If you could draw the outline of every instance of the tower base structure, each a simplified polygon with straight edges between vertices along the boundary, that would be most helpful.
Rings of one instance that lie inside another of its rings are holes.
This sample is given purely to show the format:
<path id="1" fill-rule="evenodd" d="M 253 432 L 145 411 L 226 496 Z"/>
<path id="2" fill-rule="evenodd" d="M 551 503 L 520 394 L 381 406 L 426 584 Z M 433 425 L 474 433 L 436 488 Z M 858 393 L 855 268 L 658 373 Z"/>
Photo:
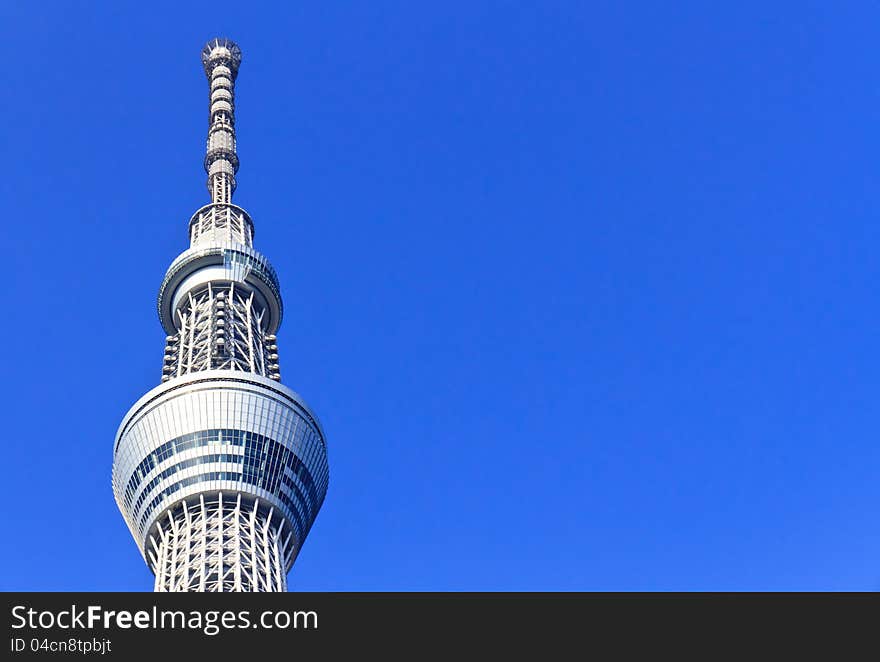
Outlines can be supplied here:
<path id="1" fill-rule="evenodd" d="M 241 493 L 231 495 L 218 492 L 215 496 L 202 493 L 192 502 L 183 501 L 168 511 L 151 536 L 149 555 L 152 566 L 156 569 L 155 592 L 197 591 L 202 592 L 275 592 L 287 590 L 286 570 L 294 550 L 293 532 L 274 508 L 262 506 L 259 501 L 243 502 Z"/>

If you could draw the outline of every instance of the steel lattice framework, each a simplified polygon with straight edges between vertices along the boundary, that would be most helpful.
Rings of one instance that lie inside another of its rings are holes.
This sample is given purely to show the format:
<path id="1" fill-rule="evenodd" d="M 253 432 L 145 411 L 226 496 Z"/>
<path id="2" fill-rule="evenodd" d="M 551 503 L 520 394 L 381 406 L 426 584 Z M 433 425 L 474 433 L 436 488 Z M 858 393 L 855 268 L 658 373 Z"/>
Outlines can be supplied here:
<path id="1" fill-rule="evenodd" d="M 157 303 L 160 321 L 167 334 L 160 385 L 147 393 L 128 411 L 118 430 L 114 447 L 113 486 L 116 500 L 146 562 L 156 576 L 155 591 L 285 591 L 287 575 L 323 503 L 329 478 L 325 439 L 321 425 L 302 399 L 281 383 L 277 338 L 283 312 L 279 281 L 268 260 L 253 248 L 254 224 L 247 212 L 232 203 L 239 163 L 235 139 L 234 85 L 242 59 L 239 47 L 228 39 L 213 39 L 202 49 L 202 61 L 210 86 L 209 125 L 205 165 L 212 202 L 195 212 L 189 223 L 190 248 L 172 262 L 161 285 Z"/>
<path id="2" fill-rule="evenodd" d="M 155 591 L 165 592 L 180 591 L 286 591 L 286 565 L 293 551 L 293 530 L 286 530 L 283 518 L 276 517 L 273 508 L 262 512 L 258 503 L 243 505 L 241 492 L 231 498 L 221 493 L 208 502 L 202 494 L 195 503 L 184 501 L 166 513 L 150 543 L 149 558 L 156 571 Z"/>
<path id="3" fill-rule="evenodd" d="M 211 284 L 196 293 L 190 292 L 177 310 L 179 333 L 167 338 L 162 380 L 203 370 L 214 369 L 244 370 L 280 380 L 276 339 L 274 335 L 263 334 L 262 327 L 264 309 L 255 303 L 253 292 L 238 287 L 233 283 Z"/>

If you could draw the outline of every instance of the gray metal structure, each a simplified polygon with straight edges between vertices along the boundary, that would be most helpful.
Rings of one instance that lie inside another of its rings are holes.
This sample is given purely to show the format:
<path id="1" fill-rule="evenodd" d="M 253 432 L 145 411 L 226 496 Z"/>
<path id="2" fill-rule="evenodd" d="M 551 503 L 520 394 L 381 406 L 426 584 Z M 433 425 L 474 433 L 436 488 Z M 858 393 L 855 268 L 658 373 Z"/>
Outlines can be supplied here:
<path id="1" fill-rule="evenodd" d="M 210 112 L 205 168 L 212 202 L 198 210 L 189 221 L 190 247 L 172 262 L 161 285 L 157 302 L 160 321 L 167 335 L 160 385 L 146 393 L 125 415 L 115 438 L 112 480 L 115 499 L 148 566 L 155 574 L 155 591 L 286 591 L 287 575 L 325 498 L 329 476 L 325 438 L 319 421 L 296 393 L 281 384 L 276 333 L 284 313 L 278 279 L 268 260 L 253 248 L 254 226 L 247 212 L 232 203 L 239 163 L 235 146 L 234 85 L 241 61 L 240 47 L 228 39 L 213 39 L 202 50 L 201 59 L 210 84 Z"/>

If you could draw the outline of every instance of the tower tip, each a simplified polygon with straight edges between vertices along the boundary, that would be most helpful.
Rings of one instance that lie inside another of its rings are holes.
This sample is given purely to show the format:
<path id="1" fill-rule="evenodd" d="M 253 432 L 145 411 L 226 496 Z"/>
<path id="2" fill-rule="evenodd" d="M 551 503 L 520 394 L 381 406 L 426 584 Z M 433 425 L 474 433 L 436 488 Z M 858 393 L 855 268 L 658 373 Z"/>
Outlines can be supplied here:
<path id="1" fill-rule="evenodd" d="M 210 76 L 212 68 L 219 64 L 223 64 L 229 67 L 235 77 L 240 64 L 242 56 L 240 47 L 233 41 L 227 38 L 215 38 L 208 41 L 202 50 L 201 55 L 201 59 L 207 75 Z"/>

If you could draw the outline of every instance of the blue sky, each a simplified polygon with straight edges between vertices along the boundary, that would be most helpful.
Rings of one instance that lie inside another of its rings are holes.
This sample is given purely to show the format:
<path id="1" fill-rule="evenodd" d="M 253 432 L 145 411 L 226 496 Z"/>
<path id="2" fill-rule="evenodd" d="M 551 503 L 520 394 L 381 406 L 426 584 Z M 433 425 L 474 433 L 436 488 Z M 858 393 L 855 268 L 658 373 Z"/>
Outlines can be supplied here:
<path id="1" fill-rule="evenodd" d="M 155 296 L 167 265 L 187 246 L 186 221 L 208 199 L 202 162 L 207 123 L 207 86 L 198 57 L 202 44 L 217 34 L 236 39 L 245 53 L 236 89 L 240 169 L 236 199 L 256 220 L 256 246 L 271 259 L 281 278 L 286 313 L 279 337 L 283 381 L 310 402 L 328 434 L 331 470 L 329 494 L 289 579 L 295 590 L 880 590 L 880 465 L 876 294 L 880 268 L 879 7 L 874 3 L 445 2 L 233 3 L 4 3 L 0 9 L 2 192 L 6 321 L 0 328 L 4 352 L 0 590 L 150 590 L 153 582 L 114 504 L 110 484 L 113 436 L 128 406 L 159 381 L 164 334 L 156 318 Z"/>

